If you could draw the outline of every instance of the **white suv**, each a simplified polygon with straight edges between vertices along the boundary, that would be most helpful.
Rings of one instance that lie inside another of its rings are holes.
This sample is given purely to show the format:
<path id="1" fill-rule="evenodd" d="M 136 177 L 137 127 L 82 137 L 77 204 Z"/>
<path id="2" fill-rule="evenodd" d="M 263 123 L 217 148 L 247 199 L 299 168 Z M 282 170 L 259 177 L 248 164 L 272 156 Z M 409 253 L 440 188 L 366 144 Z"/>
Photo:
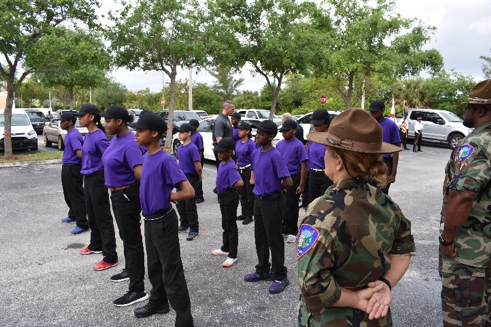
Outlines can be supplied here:
<path id="1" fill-rule="evenodd" d="M 473 130 L 466 127 L 462 124 L 462 119 L 450 111 L 433 109 L 410 109 L 407 120 L 408 124 L 408 138 L 414 138 L 414 127 L 418 117 L 422 118 L 423 127 L 422 136 L 422 141 L 447 142 L 451 149 L 456 147 L 464 137 L 465 137 Z"/>
<path id="2" fill-rule="evenodd" d="M 12 109 L 11 126 L 11 134 L 12 146 L 13 150 L 21 150 L 25 149 L 34 150 L 38 151 L 38 142 L 37 135 L 26 112 L 20 109 Z M 3 152 L 4 150 L 4 111 L 2 108 L 0 111 L 0 151 Z"/>

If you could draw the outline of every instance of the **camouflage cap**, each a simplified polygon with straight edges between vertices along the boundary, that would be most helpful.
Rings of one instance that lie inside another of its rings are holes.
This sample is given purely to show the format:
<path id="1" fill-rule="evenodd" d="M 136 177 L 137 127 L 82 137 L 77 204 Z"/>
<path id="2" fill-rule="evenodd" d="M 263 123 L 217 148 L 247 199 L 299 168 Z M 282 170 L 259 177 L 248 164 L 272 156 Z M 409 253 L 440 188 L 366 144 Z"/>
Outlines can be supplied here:
<path id="1" fill-rule="evenodd" d="M 343 112 L 333 119 L 327 132 L 308 133 L 307 139 L 314 142 L 328 146 L 355 152 L 377 154 L 394 153 L 402 150 L 402 148 L 388 143 L 383 142 L 383 131 L 380 125 L 369 113 L 364 110 L 352 108 Z"/>
<path id="2" fill-rule="evenodd" d="M 489 79 L 479 83 L 470 90 L 468 101 L 461 103 L 474 104 L 491 104 L 491 79 Z"/>

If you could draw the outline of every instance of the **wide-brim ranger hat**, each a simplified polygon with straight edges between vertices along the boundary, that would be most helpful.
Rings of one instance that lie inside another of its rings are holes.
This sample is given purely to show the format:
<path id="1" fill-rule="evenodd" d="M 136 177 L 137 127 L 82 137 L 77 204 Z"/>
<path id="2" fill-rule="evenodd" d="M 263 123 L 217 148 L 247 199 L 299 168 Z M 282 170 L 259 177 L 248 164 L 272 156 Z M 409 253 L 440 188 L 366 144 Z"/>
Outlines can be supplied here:
<path id="1" fill-rule="evenodd" d="M 372 154 L 387 154 L 402 151 L 402 148 L 388 143 L 383 142 L 383 130 L 379 123 L 367 112 L 361 109 L 350 109 L 343 112 L 333 119 L 327 132 L 321 132 L 311 133 L 306 136 L 308 140 L 331 147 L 356 152 Z"/>
<path id="2" fill-rule="evenodd" d="M 83 105 L 78 113 L 74 113 L 75 116 L 82 116 L 86 114 L 101 114 L 101 111 L 96 105 L 92 104 L 86 104 L 84 105 Z"/>
<path id="3" fill-rule="evenodd" d="M 487 79 L 479 83 L 472 88 L 469 94 L 469 96 L 468 101 L 461 103 L 472 104 L 491 104 L 491 79 Z"/>
<path id="4" fill-rule="evenodd" d="M 147 110 L 143 110 L 140 115 L 138 122 L 133 123 L 129 123 L 128 126 L 137 129 L 148 129 L 152 131 L 156 131 L 163 134 L 167 131 L 167 126 L 165 122 L 162 117 Z"/>

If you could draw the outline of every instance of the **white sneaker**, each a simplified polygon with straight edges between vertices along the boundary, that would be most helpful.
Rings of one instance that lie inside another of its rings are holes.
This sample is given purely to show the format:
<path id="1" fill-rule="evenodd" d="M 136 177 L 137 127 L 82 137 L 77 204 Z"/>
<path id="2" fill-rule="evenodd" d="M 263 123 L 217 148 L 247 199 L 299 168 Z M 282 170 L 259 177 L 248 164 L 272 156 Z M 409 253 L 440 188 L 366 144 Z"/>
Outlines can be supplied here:
<path id="1" fill-rule="evenodd" d="M 223 266 L 224 267 L 231 267 L 237 263 L 238 261 L 238 259 L 237 258 L 233 258 L 227 257 L 227 258 L 224 263 L 223 261 L 222 267 Z"/>
<path id="2" fill-rule="evenodd" d="M 216 249 L 211 251 L 211 254 L 217 256 L 228 256 L 229 252 L 225 252 L 220 249 Z"/>
<path id="3" fill-rule="evenodd" d="M 292 234 L 288 235 L 286 242 L 289 243 L 296 243 L 296 236 L 294 235 L 290 235 Z"/>

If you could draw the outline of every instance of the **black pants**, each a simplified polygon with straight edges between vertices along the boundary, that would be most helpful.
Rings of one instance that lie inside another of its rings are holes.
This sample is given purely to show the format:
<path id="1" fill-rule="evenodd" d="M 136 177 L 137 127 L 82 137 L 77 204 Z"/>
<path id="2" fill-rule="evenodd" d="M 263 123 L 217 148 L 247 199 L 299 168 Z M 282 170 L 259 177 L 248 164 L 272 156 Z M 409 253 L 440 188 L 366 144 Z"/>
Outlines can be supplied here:
<path id="1" fill-rule="evenodd" d="M 244 186 L 239 189 L 241 208 L 241 212 L 243 216 L 252 217 L 254 214 L 254 202 L 255 196 L 253 192 L 254 186 L 253 184 L 250 184 L 251 171 L 249 167 L 244 169 L 239 169 L 239 172 L 244 182 Z"/>
<path id="2" fill-rule="evenodd" d="M 204 192 L 203 194 L 202 179 L 199 183 L 198 187 L 195 191 L 195 198 L 198 199 L 203 199 Z M 202 169 L 204 166 L 204 158 L 203 160 L 202 158 L 201 163 Z"/>
<path id="3" fill-rule="evenodd" d="M 147 254 L 147 260 L 148 274 L 152 287 L 149 302 L 150 305 L 160 307 L 168 306 L 168 302 L 176 312 L 176 321 L 175 326 L 184 327 L 193 327 L 193 319 L 191 315 L 191 310 L 190 299 L 181 259 L 178 232 L 177 216 L 174 210 L 170 210 L 172 211 L 164 217 L 158 220 L 145 220 L 145 242 Z"/>
<path id="4" fill-rule="evenodd" d="M 310 171 L 308 171 L 307 174 L 304 191 L 302 194 L 302 206 L 306 207 L 310 202 L 310 194 L 309 190 L 310 184 L 309 180 L 310 178 Z"/>
<path id="5" fill-rule="evenodd" d="M 422 132 L 420 132 L 418 138 L 418 133 L 415 133 L 415 138 L 413 147 L 413 151 L 416 151 L 416 145 L 417 147 L 417 151 L 421 151 Z"/>
<path id="6" fill-rule="evenodd" d="M 84 177 L 85 199 L 89 224 L 91 231 L 91 239 L 88 248 L 91 250 L 98 251 L 102 250 L 104 261 L 110 263 L 116 263 L 118 259 L 116 251 L 116 245 L 114 227 L 110 209 L 108 190 L 105 184 L 104 174 L 95 173 L 97 174 L 87 175 Z"/>
<path id="7" fill-rule="evenodd" d="M 215 158 L 215 163 L 217 171 L 218 171 L 219 164 L 222 162 L 218 159 L 218 153 L 215 149 L 213 150 Z M 215 148 L 218 144 L 214 143 L 216 144 L 213 144 Z"/>
<path id="8" fill-rule="evenodd" d="M 255 238 L 256 250 L 258 258 L 258 263 L 255 268 L 257 273 L 267 273 L 272 269 L 274 280 L 281 280 L 287 276 L 287 269 L 284 265 L 284 242 L 281 230 L 283 211 L 285 200 L 284 195 L 280 194 L 279 198 L 268 200 L 261 200 L 256 197 L 255 202 Z M 269 256 L 271 250 L 271 263 L 270 265 Z"/>
<path id="9" fill-rule="evenodd" d="M 218 194 L 218 200 L 220 205 L 220 209 L 222 217 L 223 243 L 221 250 L 225 252 L 229 252 L 228 257 L 233 258 L 237 258 L 238 239 L 237 216 L 237 209 L 239 201 L 239 193 L 235 190 L 229 189 L 226 193 Z"/>
<path id="10" fill-rule="evenodd" d="M 178 201 L 177 204 L 177 208 L 179 213 L 181 226 L 190 227 L 190 232 L 199 232 L 199 226 L 197 208 L 195 201 L 195 197 L 191 199 Z M 196 192 L 196 191 L 199 186 L 199 179 L 197 175 L 189 174 L 185 174 L 188 180 Z"/>
<path id="11" fill-rule="evenodd" d="M 81 228 L 88 229 L 89 225 L 87 218 L 83 184 L 83 175 L 80 173 L 81 169 L 81 164 L 63 164 L 62 169 L 61 178 L 65 201 L 69 208 L 68 217 L 76 220 L 76 225 Z"/>
<path id="12" fill-rule="evenodd" d="M 115 218 L 118 225 L 120 238 L 122 239 L 124 248 L 125 268 L 130 278 L 129 291 L 141 292 L 144 291 L 144 252 L 141 231 L 141 216 L 140 218 L 141 207 L 139 195 L 139 184 L 129 188 L 111 192 L 111 201 Z"/>
<path id="13" fill-rule="evenodd" d="M 403 146 L 405 150 L 407 147 L 407 133 L 401 132 L 402 136 L 401 134 L 401 138 L 403 141 Z"/>
<path id="14" fill-rule="evenodd" d="M 309 176 L 309 198 L 310 202 L 314 201 L 317 198 L 323 195 L 329 186 L 330 186 L 334 183 L 326 176 L 324 171 L 317 171 L 311 170 Z"/>
<path id="15" fill-rule="evenodd" d="M 298 233 L 298 222 L 299 206 L 299 202 L 300 194 L 296 194 L 296 190 L 300 184 L 300 173 L 292 176 L 293 185 L 289 188 L 285 194 L 285 206 L 282 225 L 282 234 L 297 235 Z"/>

